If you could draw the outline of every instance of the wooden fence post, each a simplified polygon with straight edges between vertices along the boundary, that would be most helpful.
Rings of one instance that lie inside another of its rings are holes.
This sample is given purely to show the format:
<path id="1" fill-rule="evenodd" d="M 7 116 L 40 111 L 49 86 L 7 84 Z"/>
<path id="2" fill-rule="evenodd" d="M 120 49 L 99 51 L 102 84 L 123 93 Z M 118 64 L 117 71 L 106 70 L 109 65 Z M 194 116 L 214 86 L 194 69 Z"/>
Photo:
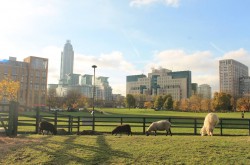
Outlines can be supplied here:
<path id="1" fill-rule="evenodd" d="M 147 118 L 143 117 L 143 134 L 145 134 L 145 129 L 146 123 L 146 119 Z"/>
<path id="2" fill-rule="evenodd" d="M 222 122 L 222 118 L 220 121 L 220 135 L 222 136 L 223 135 L 222 130 L 223 125 Z"/>
<path id="3" fill-rule="evenodd" d="M 18 110 L 19 104 L 17 102 L 11 101 L 9 105 L 9 114 L 8 129 L 8 135 L 11 136 L 15 136 L 13 137 L 17 136 L 18 119 Z"/>
<path id="4" fill-rule="evenodd" d="M 249 137 L 250 135 L 250 119 L 248 120 L 249 122 L 249 129 L 248 127 L 249 131 Z"/>
<path id="5" fill-rule="evenodd" d="M 40 111 L 39 107 L 36 107 L 36 126 L 35 130 L 36 134 L 38 134 L 40 130 L 39 129 L 40 115 Z"/>
<path id="6" fill-rule="evenodd" d="M 95 131 L 95 115 L 94 114 L 92 115 L 93 117 L 92 117 L 92 130 Z M 94 112 L 93 112 L 94 113 Z"/>
<path id="7" fill-rule="evenodd" d="M 197 135 L 197 119 L 195 117 L 194 122 L 194 135 Z"/>
<path id="8" fill-rule="evenodd" d="M 68 119 L 68 132 L 70 135 L 71 131 L 71 116 L 69 114 Z"/>
<path id="9" fill-rule="evenodd" d="M 70 122 L 71 134 L 73 131 L 73 125 L 74 117 L 72 116 L 70 116 Z"/>
<path id="10" fill-rule="evenodd" d="M 120 122 L 122 126 L 123 123 L 123 117 L 119 118 L 121 119 Z"/>
<path id="11" fill-rule="evenodd" d="M 54 125 L 57 130 L 57 123 L 58 115 L 56 110 L 55 112 L 54 121 Z"/>
<path id="12" fill-rule="evenodd" d="M 79 136 L 80 124 L 80 116 L 78 116 L 78 122 L 77 129 L 77 133 Z"/>

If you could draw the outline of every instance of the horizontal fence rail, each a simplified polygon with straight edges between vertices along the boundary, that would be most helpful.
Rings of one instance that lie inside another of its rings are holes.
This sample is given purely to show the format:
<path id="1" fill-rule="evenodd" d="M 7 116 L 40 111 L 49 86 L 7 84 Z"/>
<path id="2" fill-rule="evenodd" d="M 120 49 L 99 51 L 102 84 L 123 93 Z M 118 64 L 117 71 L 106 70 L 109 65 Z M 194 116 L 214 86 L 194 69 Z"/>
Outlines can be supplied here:
<path id="1" fill-rule="evenodd" d="M 79 134 L 81 131 L 94 129 L 99 132 L 110 133 L 117 125 L 126 124 L 130 124 L 133 134 L 145 134 L 148 127 L 152 122 L 165 119 L 171 121 L 172 134 L 185 134 L 196 135 L 200 134 L 200 130 L 203 126 L 204 118 L 198 117 L 185 117 L 173 116 L 151 117 L 129 117 L 121 116 L 123 117 L 105 116 L 78 116 L 66 115 L 56 111 L 52 112 L 41 111 L 41 109 L 37 108 L 31 108 L 19 105 L 18 109 L 19 108 L 25 109 L 25 111 L 32 112 L 31 114 L 18 114 L 18 122 L 17 120 L 18 133 L 39 133 L 38 125 L 40 121 L 45 120 L 55 125 L 56 129 L 65 129 L 68 134 L 72 134 L 75 133 Z M 220 118 L 220 122 L 215 129 L 215 135 L 250 135 L 250 118 Z M 0 127 L 4 127 L 6 133 L 7 133 L 10 125 L 9 121 L 11 107 L 10 104 L 0 104 Z M 13 122 L 14 126 L 17 123 Z"/>
<path id="2" fill-rule="evenodd" d="M 126 117 L 96 116 L 74 116 L 62 114 L 58 112 L 43 112 L 41 115 L 39 111 L 34 115 L 19 115 L 19 118 L 25 118 L 18 121 L 18 127 L 21 128 L 17 133 L 38 133 L 38 125 L 40 121 L 45 120 L 54 124 L 57 129 L 65 129 L 68 134 L 79 133 L 84 130 L 91 130 L 94 126 L 96 131 L 106 133 L 110 133 L 117 125 L 126 124 L 130 124 L 133 134 L 145 134 L 146 130 L 151 123 L 155 121 L 162 120 L 169 120 L 172 124 L 171 126 L 173 134 L 185 134 L 196 135 L 200 134 L 200 130 L 203 126 L 204 118 L 196 117 L 180 117 L 176 116 L 150 117 Z M 215 130 L 215 134 L 224 135 L 228 135 L 231 133 L 227 133 L 227 130 L 233 130 L 233 132 L 236 130 L 240 130 L 241 133 L 232 133 L 235 135 L 250 135 L 250 119 L 223 118 L 220 118 L 220 123 L 216 126 Z"/>

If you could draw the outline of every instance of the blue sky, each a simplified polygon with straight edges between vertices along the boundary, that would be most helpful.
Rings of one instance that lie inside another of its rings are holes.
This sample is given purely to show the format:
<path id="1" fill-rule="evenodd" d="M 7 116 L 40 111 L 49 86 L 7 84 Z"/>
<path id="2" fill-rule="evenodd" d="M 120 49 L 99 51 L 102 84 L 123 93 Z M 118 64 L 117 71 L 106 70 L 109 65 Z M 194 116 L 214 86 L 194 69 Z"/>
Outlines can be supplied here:
<path id="1" fill-rule="evenodd" d="M 15 0 L 0 0 L 1 4 L 0 9 L 0 59 L 8 59 L 10 55 L 16 57 L 21 62 L 25 57 L 34 56 L 44 57 L 49 59 L 48 83 L 57 83 L 60 72 L 60 54 L 67 39 L 71 40 L 75 53 L 74 72 L 80 74 L 93 74 L 92 64 L 97 65 L 96 76 L 107 76 L 114 93 L 120 93 L 125 95 L 126 85 L 126 76 L 135 74 L 150 73 L 152 68 L 164 67 L 173 71 L 188 70 L 192 71 L 192 82 L 200 84 L 209 84 L 213 91 L 219 91 L 218 60 L 223 59 L 234 59 L 250 67 L 250 16 L 250 1 L 246 0 L 237 1 L 233 0 L 124 0 L 70 0 L 27 0 L 23 1 Z"/>

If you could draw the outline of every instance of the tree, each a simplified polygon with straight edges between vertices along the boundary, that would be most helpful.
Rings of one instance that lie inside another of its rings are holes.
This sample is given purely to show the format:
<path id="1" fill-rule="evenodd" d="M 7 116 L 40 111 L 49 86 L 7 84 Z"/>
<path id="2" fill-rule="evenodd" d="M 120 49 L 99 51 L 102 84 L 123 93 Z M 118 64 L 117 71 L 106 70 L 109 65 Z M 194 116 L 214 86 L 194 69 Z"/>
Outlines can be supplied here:
<path id="1" fill-rule="evenodd" d="M 168 96 L 165 101 L 163 107 L 164 109 L 168 110 L 172 110 L 173 108 L 173 100 L 171 95 L 168 95 Z"/>
<path id="2" fill-rule="evenodd" d="M 20 88 L 20 83 L 18 81 L 14 81 L 11 79 L 7 77 L 3 79 L 0 83 L 0 100 L 5 99 L 8 101 L 19 101 L 17 100 L 18 98 L 18 92 Z"/>
<path id="3" fill-rule="evenodd" d="M 47 104 L 49 108 L 50 111 L 51 107 L 57 107 L 58 100 L 57 97 L 56 93 L 56 89 L 51 89 L 51 87 L 48 91 L 47 100 Z"/>
<path id="4" fill-rule="evenodd" d="M 215 92 L 214 95 L 212 102 L 213 108 L 216 111 L 221 111 L 225 110 L 228 111 L 232 110 L 231 99 L 231 95 L 229 94 L 227 94 L 223 92 Z"/>
<path id="5" fill-rule="evenodd" d="M 173 109 L 176 110 L 180 110 L 180 101 L 176 100 L 173 102 Z"/>
<path id="6" fill-rule="evenodd" d="M 164 102 L 163 101 L 163 97 L 162 96 L 158 96 L 155 101 L 154 104 L 154 108 L 158 110 L 162 109 Z"/>
<path id="7" fill-rule="evenodd" d="M 237 109 L 240 111 L 249 111 L 250 107 L 250 99 L 247 97 L 242 97 L 244 98 L 239 98 L 237 101 Z"/>
<path id="8" fill-rule="evenodd" d="M 148 101 L 144 103 L 144 107 L 148 109 L 152 108 L 153 107 L 153 103 L 149 101 Z"/>
<path id="9" fill-rule="evenodd" d="M 201 102 L 202 98 L 198 95 L 192 95 L 189 100 L 190 100 L 190 108 L 191 110 L 197 112 L 195 111 L 200 111 L 201 109 Z"/>
<path id="10" fill-rule="evenodd" d="M 146 95 L 144 94 L 135 94 L 137 95 L 133 95 L 135 99 L 135 103 L 136 101 L 135 105 L 140 108 L 142 108 L 144 105 L 145 100 L 146 102 Z"/>
<path id="11" fill-rule="evenodd" d="M 79 91 L 75 90 L 69 90 L 67 93 L 67 95 L 65 99 L 65 104 L 69 107 L 76 108 L 78 106 L 77 102 L 81 96 L 81 93 Z"/>
<path id="12" fill-rule="evenodd" d="M 77 104 L 79 108 L 83 108 L 84 106 L 84 108 L 88 107 L 88 99 L 84 96 L 80 96 L 80 98 L 78 98 L 77 103 Z"/>
<path id="13" fill-rule="evenodd" d="M 204 111 L 209 111 L 207 112 L 212 111 L 211 100 L 212 99 L 202 99 L 201 104 L 201 110 Z"/>
<path id="14" fill-rule="evenodd" d="M 180 109 L 183 111 L 188 111 L 190 107 L 189 100 L 187 99 L 181 99 L 180 104 Z"/>
<path id="15" fill-rule="evenodd" d="M 129 106 L 129 110 L 131 107 L 135 107 L 135 103 L 136 101 L 133 95 L 129 94 L 127 94 L 126 99 L 126 104 L 128 108 Z"/>

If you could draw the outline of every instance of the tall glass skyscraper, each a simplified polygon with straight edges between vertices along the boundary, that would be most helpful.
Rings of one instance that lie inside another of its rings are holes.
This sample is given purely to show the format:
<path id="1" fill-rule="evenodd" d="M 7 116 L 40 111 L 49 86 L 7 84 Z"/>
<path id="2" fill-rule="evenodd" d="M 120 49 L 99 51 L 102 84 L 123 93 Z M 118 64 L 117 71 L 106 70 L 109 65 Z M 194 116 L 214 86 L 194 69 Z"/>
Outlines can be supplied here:
<path id="1" fill-rule="evenodd" d="M 67 79 L 68 75 L 73 74 L 74 58 L 74 53 L 73 48 L 71 44 L 70 40 L 67 40 L 65 46 L 64 44 L 64 49 L 62 53 L 61 54 L 61 62 L 60 75 L 60 79 L 59 84 L 65 84 L 67 83 Z"/>

